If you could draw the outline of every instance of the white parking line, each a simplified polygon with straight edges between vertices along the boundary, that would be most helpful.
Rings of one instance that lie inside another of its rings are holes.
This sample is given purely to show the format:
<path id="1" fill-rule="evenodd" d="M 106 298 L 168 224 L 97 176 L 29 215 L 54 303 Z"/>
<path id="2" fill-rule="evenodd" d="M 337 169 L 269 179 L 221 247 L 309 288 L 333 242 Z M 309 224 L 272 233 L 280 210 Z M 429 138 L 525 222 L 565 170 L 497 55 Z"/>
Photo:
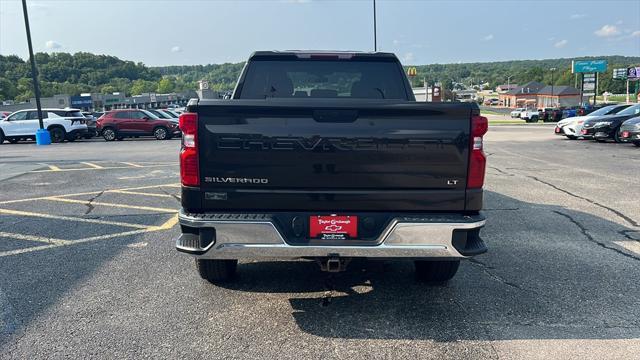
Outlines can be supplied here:
<path id="1" fill-rule="evenodd" d="M 0 209 L 0 214 L 23 216 L 44 218 L 48 219 L 63 220 L 69 221 L 90 223 L 134 228 L 145 229 L 150 226 L 129 223 L 110 221 L 94 219 L 71 217 L 68 216 L 54 215 L 22 211 L 6 209 Z"/>
<path id="2" fill-rule="evenodd" d="M 172 229 L 178 222 L 178 216 L 177 214 L 159 226 L 151 226 L 145 229 L 135 230 L 125 232 L 110 234 L 95 236 L 71 241 L 65 240 L 60 240 L 61 242 L 48 245 L 32 247 L 8 251 L 4 252 L 0 252 L 0 257 L 15 255 L 32 252 L 65 246 L 85 243 L 87 242 L 103 240 L 126 236 Z M 24 237 L 29 237 L 25 235 L 21 235 Z M 20 235 L 18 234 L 9 234 L 12 235 Z M 5 236 L 9 238 L 13 236 Z M 3 233 L 0 233 L 1 237 Z M 25 238 L 24 240 L 29 240 Z"/>
<path id="3" fill-rule="evenodd" d="M 90 204 L 96 206 L 96 205 L 123 208 L 149 211 L 156 212 L 163 212 L 177 213 L 178 209 L 165 208 L 142 206 L 110 203 L 98 202 L 93 201 L 91 202 L 84 200 L 69 199 L 65 198 L 49 197 L 51 198 L 45 198 L 44 200 L 72 203 L 77 203 L 86 205 Z"/>
<path id="4" fill-rule="evenodd" d="M 136 167 L 140 168 L 144 167 L 144 166 L 137 164 L 129 162 L 121 162 L 121 163 L 132 167 Z"/>
<path id="5" fill-rule="evenodd" d="M 13 238 L 13 239 L 30 241 L 48 243 L 54 245 L 66 245 L 73 241 L 59 239 L 49 238 L 38 236 L 21 234 L 4 232 L 0 232 L 0 237 Z"/>
<path id="6" fill-rule="evenodd" d="M 91 167 L 95 169 L 103 169 L 105 168 L 101 166 L 90 162 L 81 162 L 81 163 Z"/>

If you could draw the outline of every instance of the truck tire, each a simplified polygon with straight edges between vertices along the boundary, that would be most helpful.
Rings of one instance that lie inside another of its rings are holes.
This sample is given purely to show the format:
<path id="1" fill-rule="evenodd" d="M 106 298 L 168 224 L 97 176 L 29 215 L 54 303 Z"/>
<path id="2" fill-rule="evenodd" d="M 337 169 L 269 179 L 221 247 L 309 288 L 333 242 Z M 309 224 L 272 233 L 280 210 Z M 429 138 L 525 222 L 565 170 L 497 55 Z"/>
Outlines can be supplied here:
<path id="1" fill-rule="evenodd" d="M 236 273 L 238 260 L 222 260 L 200 259 L 195 259 L 197 270 L 201 278 L 214 284 L 228 282 L 234 279 Z"/>
<path id="2" fill-rule="evenodd" d="M 414 260 L 416 279 L 422 282 L 441 283 L 445 282 L 454 277 L 459 267 L 460 260 L 436 261 L 430 261 Z"/>
<path id="3" fill-rule="evenodd" d="M 5 136 L 2 130 L 0 130 L 0 145 L 4 143 L 5 137 Z"/>

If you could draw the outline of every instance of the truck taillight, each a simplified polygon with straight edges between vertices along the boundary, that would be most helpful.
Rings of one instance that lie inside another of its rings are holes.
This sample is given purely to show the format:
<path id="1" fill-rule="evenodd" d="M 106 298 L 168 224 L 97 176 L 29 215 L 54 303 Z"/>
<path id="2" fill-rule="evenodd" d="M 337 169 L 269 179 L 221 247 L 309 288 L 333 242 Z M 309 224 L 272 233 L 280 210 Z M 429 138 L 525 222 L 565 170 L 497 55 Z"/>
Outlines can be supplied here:
<path id="1" fill-rule="evenodd" d="M 182 145 L 180 153 L 180 172 L 182 185 L 187 186 L 200 186 L 198 147 L 197 128 L 198 130 L 198 115 L 195 113 L 183 113 L 179 119 L 179 126 L 182 132 Z"/>
<path id="2" fill-rule="evenodd" d="M 483 137 L 488 130 L 488 121 L 486 117 L 476 115 L 471 118 L 470 150 L 470 154 L 468 171 L 467 186 L 468 189 L 483 188 L 486 164 L 486 157 L 483 151 Z"/>

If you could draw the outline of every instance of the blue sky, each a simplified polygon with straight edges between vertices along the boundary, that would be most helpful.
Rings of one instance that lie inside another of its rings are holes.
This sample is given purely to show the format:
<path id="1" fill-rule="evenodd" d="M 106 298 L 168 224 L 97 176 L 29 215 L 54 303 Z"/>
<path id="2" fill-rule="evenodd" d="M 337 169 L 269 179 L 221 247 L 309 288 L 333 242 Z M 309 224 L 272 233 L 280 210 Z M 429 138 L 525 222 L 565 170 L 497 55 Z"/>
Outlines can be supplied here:
<path id="1" fill-rule="evenodd" d="M 92 1 L 28 0 L 35 51 L 89 52 L 114 55 L 124 59 L 143 62 L 148 65 L 204 64 L 242 61 L 254 50 L 301 49 L 372 50 L 372 2 L 368 0 L 341 1 L 333 0 L 213 1 L 126 0 Z M 379 50 L 395 52 L 407 64 L 419 64 L 553 58 L 593 55 L 619 55 L 640 56 L 640 1 L 543 1 L 393 1 L 377 0 Z M 26 59 L 27 49 L 20 0 L 0 0 L 0 55 L 16 54 Z"/>

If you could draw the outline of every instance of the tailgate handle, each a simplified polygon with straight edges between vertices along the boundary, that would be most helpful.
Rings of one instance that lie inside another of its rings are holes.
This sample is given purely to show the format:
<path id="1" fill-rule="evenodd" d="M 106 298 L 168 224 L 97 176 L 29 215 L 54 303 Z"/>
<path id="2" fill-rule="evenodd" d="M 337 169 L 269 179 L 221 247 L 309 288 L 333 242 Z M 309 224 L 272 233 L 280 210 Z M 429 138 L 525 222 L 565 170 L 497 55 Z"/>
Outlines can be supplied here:
<path id="1" fill-rule="evenodd" d="M 324 122 L 343 123 L 354 122 L 358 117 L 358 110 L 313 110 L 313 116 L 314 120 L 318 122 Z"/>

